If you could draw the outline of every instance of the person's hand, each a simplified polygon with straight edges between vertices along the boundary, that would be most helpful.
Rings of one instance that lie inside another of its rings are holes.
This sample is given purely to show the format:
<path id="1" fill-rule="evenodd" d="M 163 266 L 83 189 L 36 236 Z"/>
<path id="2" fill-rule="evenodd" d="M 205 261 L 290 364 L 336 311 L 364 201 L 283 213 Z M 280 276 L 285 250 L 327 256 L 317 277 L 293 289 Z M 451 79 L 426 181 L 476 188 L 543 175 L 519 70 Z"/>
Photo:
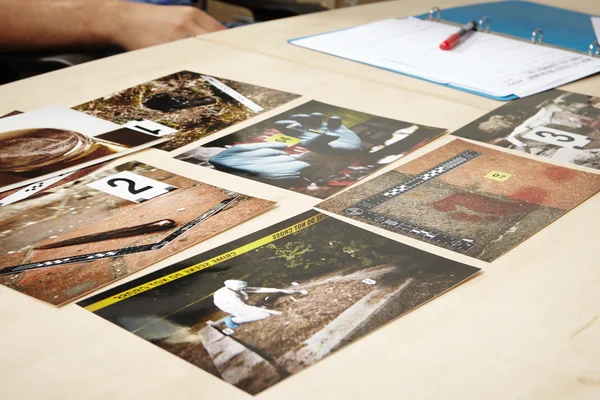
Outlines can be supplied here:
<path id="1" fill-rule="evenodd" d="M 310 115 L 304 114 L 292 115 L 289 120 L 282 120 L 274 122 L 274 127 L 281 132 L 286 135 L 302 139 L 301 145 L 312 152 L 324 155 L 347 156 L 360 151 L 362 143 L 359 137 L 351 130 L 344 125 L 339 117 L 335 116 L 330 117 L 326 123 L 324 121 L 324 115 L 320 113 L 311 113 Z"/>
<path id="2" fill-rule="evenodd" d="M 134 3 L 119 1 L 119 8 L 115 10 L 114 21 L 114 28 L 111 33 L 112 41 L 117 45 L 127 50 L 133 50 L 169 42 L 225 29 L 220 23 L 210 16 L 197 8 L 189 6 L 168 6 Z"/>
<path id="3" fill-rule="evenodd" d="M 274 142 L 263 142 L 261 143 L 254 143 L 235 145 L 210 158 L 209 162 L 218 170 L 240 174 L 246 174 L 260 178 L 264 180 L 275 180 L 279 181 L 300 178 L 301 171 L 311 166 L 307 163 L 299 161 L 290 155 L 280 150 L 286 148 L 286 144 Z"/>

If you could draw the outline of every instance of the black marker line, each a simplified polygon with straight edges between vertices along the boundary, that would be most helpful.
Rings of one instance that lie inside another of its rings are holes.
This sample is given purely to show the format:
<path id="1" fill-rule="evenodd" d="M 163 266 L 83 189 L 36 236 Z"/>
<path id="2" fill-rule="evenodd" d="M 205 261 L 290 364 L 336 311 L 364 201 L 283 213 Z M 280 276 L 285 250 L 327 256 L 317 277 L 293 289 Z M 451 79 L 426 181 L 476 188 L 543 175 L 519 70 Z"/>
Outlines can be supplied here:
<path id="1" fill-rule="evenodd" d="M 408 192 L 436 178 L 461 166 L 482 154 L 473 150 L 468 150 L 438 165 L 410 178 L 405 182 L 401 184 L 395 185 L 380 192 L 364 200 L 362 200 L 352 207 L 371 209 L 400 195 Z"/>

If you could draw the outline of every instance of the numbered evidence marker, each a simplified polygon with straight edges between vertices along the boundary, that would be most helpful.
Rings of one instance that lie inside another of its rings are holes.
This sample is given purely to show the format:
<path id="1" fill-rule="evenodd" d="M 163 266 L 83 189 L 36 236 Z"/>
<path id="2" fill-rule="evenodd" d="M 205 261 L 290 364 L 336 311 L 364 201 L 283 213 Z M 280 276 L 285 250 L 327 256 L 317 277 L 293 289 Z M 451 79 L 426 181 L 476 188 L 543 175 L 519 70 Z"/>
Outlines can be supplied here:
<path id="1" fill-rule="evenodd" d="M 144 133 L 152 135 L 157 137 L 161 137 L 167 135 L 177 132 L 177 130 L 167 126 L 157 123 L 153 121 L 143 119 L 139 119 L 130 121 L 123 125 L 124 127 Z"/>
<path id="2" fill-rule="evenodd" d="M 283 143 L 287 145 L 288 147 L 293 146 L 303 141 L 301 139 L 289 136 L 282 134 L 275 134 L 265 139 L 265 141 L 270 142 L 274 142 Z"/>
<path id="3" fill-rule="evenodd" d="M 513 175 L 496 171 L 491 171 L 483 177 L 485 177 L 485 178 L 501 182 L 503 182 L 510 178 Z"/>
<path id="4" fill-rule="evenodd" d="M 532 140 L 562 147 L 577 149 L 582 149 L 593 140 L 583 135 L 546 127 L 538 127 L 527 133 L 522 137 Z"/>
<path id="5" fill-rule="evenodd" d="M 104 192 L 136 203 L 140 203 L 177 189 L 176 187 L 127 171 L 118 173 L 88 184 L 87 186 Z"/>

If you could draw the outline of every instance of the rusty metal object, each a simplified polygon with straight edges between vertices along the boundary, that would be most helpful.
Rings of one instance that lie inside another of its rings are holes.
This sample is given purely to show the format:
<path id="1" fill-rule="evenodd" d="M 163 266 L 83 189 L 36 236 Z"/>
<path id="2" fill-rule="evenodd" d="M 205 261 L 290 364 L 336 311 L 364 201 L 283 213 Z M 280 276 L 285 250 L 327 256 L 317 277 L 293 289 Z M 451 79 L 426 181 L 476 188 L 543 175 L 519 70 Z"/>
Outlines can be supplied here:
<path id="1" fill-rule="evenodd" d="M 35 250 L 41 250 L 50 249 L 74 245 L 107 240 L 138 235 L 169 229 L 175 226 L 176 222 L 170 219 L 165 219 L 140 225 L 115 229 L 113 230 L 86 235 L 56 242 L 36 247 Z"/>

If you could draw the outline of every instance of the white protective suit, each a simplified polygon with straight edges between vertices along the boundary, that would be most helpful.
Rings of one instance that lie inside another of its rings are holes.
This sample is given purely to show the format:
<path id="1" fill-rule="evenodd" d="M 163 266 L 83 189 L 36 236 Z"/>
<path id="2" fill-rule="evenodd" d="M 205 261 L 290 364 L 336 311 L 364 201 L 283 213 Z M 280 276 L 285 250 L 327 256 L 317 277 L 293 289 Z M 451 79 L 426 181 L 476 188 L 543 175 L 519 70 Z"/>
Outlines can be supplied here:
<path id="1" fill-rule="evenodd" d="M 262 320 L 272 315 L 280 315 L 281 312 L 266 309 L 246 304 L 248 297 L 248 293 L 277 293 L 292 294 L 293 291 L 268 288 L 261 288 L 247 287 L 247 282 L 236 280 L 227 280 L 224 287 L 216 291 L 213 297 L 214 303 L 219 309 L 230 314 L 233 322 L 238 324 Z"/>

